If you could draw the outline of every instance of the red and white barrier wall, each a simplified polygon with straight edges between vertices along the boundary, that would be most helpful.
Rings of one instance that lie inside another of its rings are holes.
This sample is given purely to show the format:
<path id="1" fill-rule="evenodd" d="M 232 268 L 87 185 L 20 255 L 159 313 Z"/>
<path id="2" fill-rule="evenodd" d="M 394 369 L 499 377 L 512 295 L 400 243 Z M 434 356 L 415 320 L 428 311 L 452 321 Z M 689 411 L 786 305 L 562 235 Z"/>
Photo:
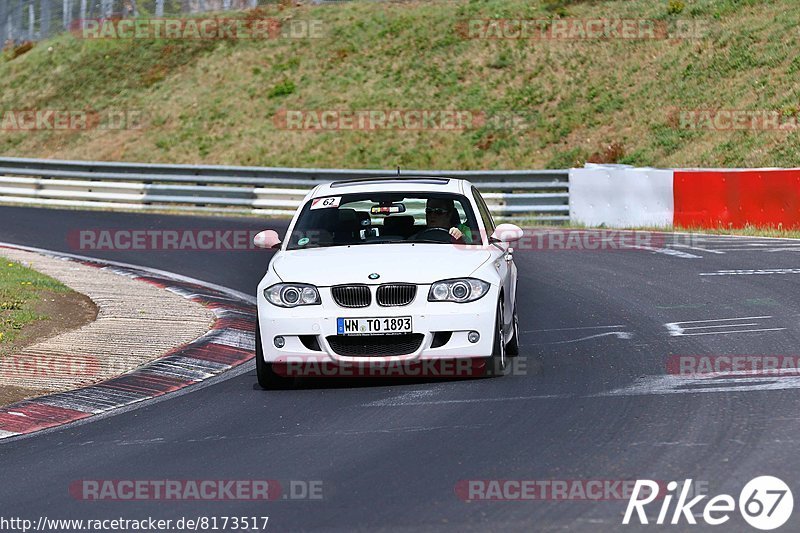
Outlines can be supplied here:
<path id="1" fill-rule="evenodd" d="M 665 169 L 637 168 L 625 165 L 588 165 L 584 168 L 570 170 L 570 219 L 572 223 L 611 227 L 672 226 L 710 228 L 724 227 L 740 228 L 747 225 L 766 226 L 800 227 L 800 169 Z"/>

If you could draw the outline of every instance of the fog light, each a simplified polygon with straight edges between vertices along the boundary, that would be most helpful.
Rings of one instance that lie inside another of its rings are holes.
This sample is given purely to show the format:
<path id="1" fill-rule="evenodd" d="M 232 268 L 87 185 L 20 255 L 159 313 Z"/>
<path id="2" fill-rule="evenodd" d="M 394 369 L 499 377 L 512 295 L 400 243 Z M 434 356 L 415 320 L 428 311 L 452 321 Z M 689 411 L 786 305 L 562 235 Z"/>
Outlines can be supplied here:
<path id="1" fill-rule="evenodd" d="M 470 343 L 477 343 L 480 339 L 480 334 L 476 331 L 470 331 L 468 334 L 468 339 Z"/>
<path id="2" fill-rule="evenodd" d="M 284 337 L 280 336 L 276 336 L 274 339 L 274 343 L 275 347 L 279 348 L 279 349 L 284 347 L 285 343 L 285 341 Z"/>

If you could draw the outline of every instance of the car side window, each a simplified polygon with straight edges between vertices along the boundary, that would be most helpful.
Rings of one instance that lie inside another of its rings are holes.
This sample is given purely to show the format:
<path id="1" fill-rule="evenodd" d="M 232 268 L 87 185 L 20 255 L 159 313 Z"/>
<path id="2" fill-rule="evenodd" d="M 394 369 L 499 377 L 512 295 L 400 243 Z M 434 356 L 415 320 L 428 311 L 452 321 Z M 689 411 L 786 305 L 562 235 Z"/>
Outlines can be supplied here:
<path id="1" fill-rule="evenodd" d="M 487 239 L 494 231 L 495 225 L 487 206 L 486 206 L 485 202 L 477 189 L 473 185 L 472 190 L 478 209 L 480 215 L 487 233 Z"/>

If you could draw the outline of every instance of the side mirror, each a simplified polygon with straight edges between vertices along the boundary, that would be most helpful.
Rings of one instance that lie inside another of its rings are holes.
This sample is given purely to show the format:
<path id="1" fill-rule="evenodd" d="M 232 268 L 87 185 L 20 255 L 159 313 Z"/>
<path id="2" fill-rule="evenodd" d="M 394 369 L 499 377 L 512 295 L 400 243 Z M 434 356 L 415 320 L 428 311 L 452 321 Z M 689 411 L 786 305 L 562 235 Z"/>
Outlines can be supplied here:
<path id="1" fill-rule="evenodd" d="M 271 248 L 275 248 L 280 247 L 281 241 L 276 231 L 272 230 L 266 230 L 260 232 L 256 234 L 253 240 L 254 245 L 260 248 L 270 249 Z"/>
<path id="2" fill-rule="evenodd" d="M 490 239 L 491 240 L 507 243 L 518 241 L 523 237 L 523 230 L 517 226 L 513 224 L 504 223 L 497 226 Z"/>

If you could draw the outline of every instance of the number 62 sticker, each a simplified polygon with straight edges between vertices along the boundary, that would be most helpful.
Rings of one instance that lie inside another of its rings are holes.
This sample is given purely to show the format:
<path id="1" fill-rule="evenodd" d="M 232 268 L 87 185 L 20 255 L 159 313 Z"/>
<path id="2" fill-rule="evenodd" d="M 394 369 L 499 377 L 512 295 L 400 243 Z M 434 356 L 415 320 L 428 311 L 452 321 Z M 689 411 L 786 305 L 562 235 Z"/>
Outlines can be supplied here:
<path id="1" fill-rule="evenodd" d="M 317 198 L 313 200 L 310 208 L 311 210 L 329 208 L 335 208 L 340 205 L 341 197 L 327 197 L 325 198 Z"/>

